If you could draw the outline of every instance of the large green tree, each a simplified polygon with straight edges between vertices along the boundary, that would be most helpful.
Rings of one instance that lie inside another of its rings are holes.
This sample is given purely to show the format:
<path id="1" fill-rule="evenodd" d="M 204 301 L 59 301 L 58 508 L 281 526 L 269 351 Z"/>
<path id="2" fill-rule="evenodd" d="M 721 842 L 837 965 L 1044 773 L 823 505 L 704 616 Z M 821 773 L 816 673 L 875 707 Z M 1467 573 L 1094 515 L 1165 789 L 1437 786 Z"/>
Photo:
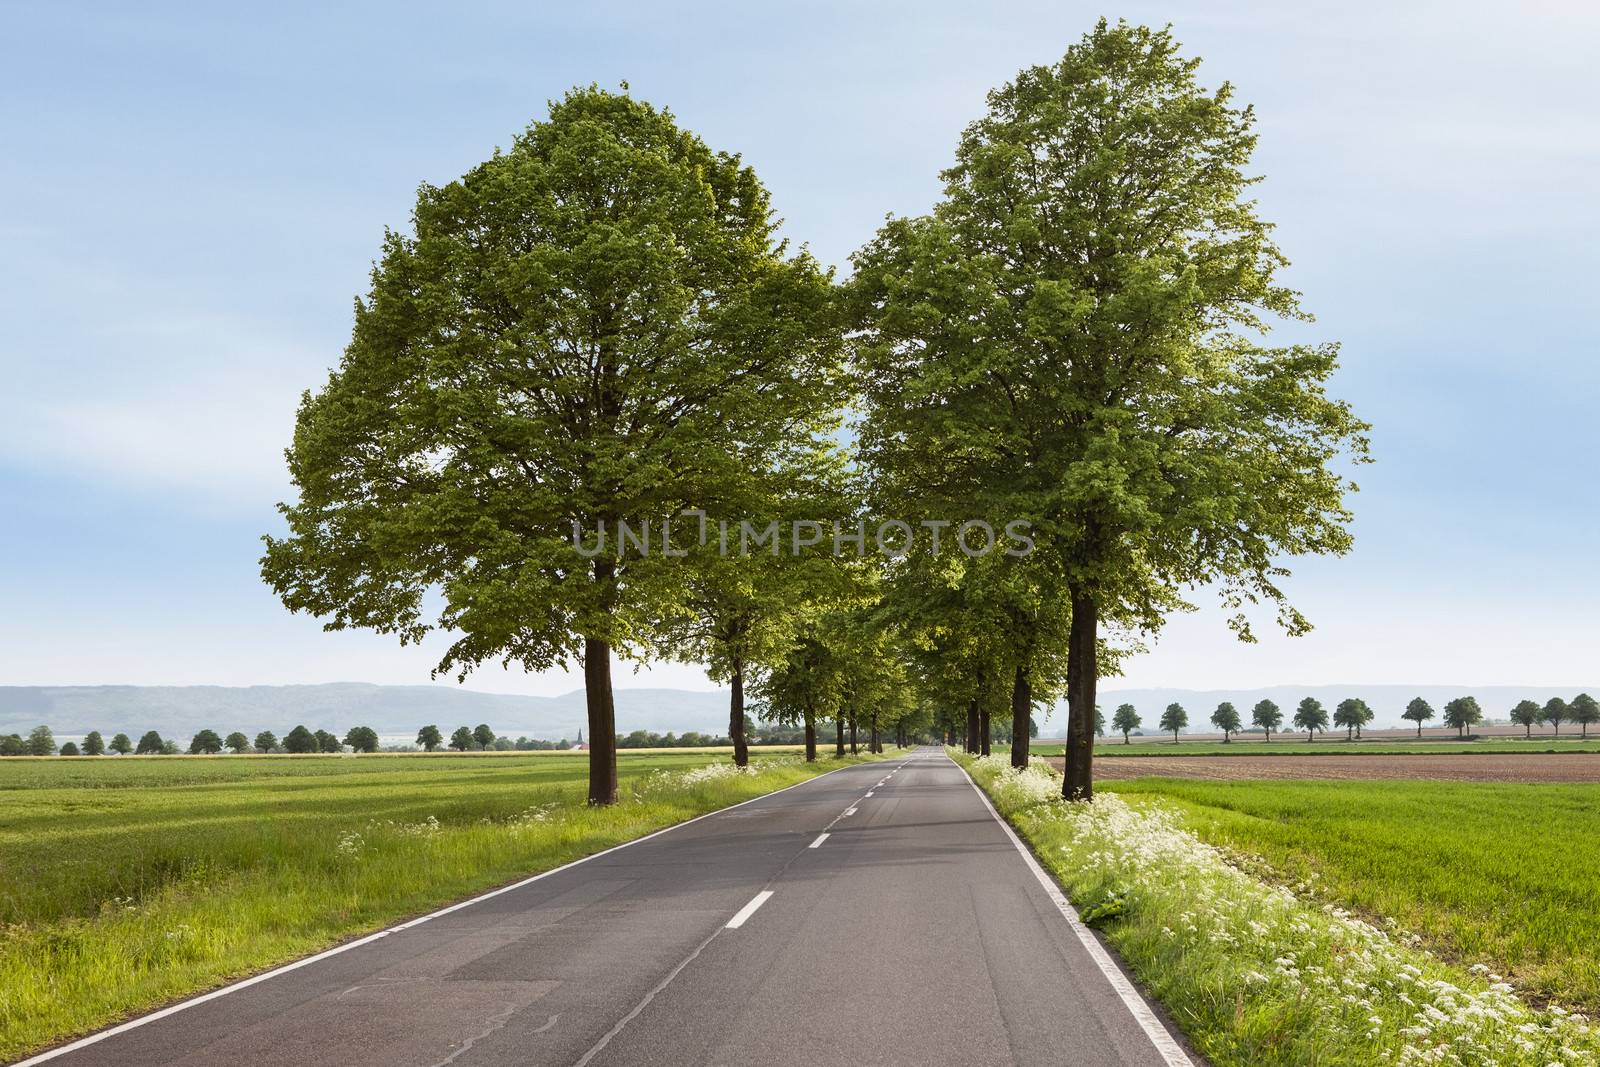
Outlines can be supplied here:
<path id="1" fill-rule="evenodd" d="M 1313 697 L 1308 696 L 1301 701 L 1297 707 L 1293 720 L 1296 726 L 1307 731 L 1309 741 L 1314 741 L 1315 733 L 1326 730 L 1328 723 L 1328 713 L 1320 701 Z"/>
<path id="2" fill-rule="evenodd" d="M 1559 728 L 1562 722 L 1566 721 L 1570 716 L 1569 708 L 1565 700 L 1559 697 L 1552 697 L 1544 706 L 1541 712 L 1541 720 L 1553 726 L 1555 735 L 1559 737 Z"/>
<path id="3" fill-rule="evenodd" d="M 1242 724 L 1241 717 L 1232 702 L 1221 702 L 1211 716 L 1211 723 L 1224 732 L 1224 739 L 1225 743 L 1231 740 L 1231 734 L 1240 731 Z"/>
<path id="4" fill-rule="evenodd" d="M 1009 720 L 1010 762 L 1017 769 L 1028 766 L 1033 707 L 1056 699 L 1064 668 L 1066 621 L 1060 602 L 1049 596 L 1048 576 L 999 551 L 976 556 L 948 548 L 959 536 L 959 526 L 935 542 L 933 531 L 926 528 L 912 540 L 911 551 L 889 567 L 888 615 L 903 633 L 925 692 L 960 697 L 967 707 L 969 751 L 986 754 L 993 714 L 1000 712 Z M 881 471 L 877 481 L 879 505 L 893 513 L 916 504 L 885 491 L 893 476 Z"/>
<path id="5" fill-rule="evenodd" d="M 1175 702 L 1168 705 L 1160 718 L 1159 725 L 1162 730 L 1172 732 L 1174 736 L 1174 742 L 1177 743 L 1179 739 L 1179 734 L 1188 724 L 1187 712 L 1180 703 Z"/>
<path id="6" fill-rule="evenodd" d="M 282 741 L 282 746 L 285 751 L 292 754 L 309 754 L 319 752 L 321 747 L 316 735 L 308 728 L 302 724 L 298 724 L 285 735 Z"/>
<path id="7" fill-rule="evenodd" d="M 763 672 L 754 692 L 763 720 L 804 727 L 805 761 L 814 763 L 817 758 L 816 724 L 819 720 L 835 715 L 843 705 L 842 678 L 844 666 L 841 650 L 827 640 L 818 622 L 809 622 L 789 647 L 786 655 Z"/>
<path id="8" fill-rule="evenodd" d="M 46 756 L 55 755 L 57 751 L 57 746 L 50 728 L 46 725 L 41 725 L 36 727 L 31 731 L 26 743 L 29 756 Z"/>
<path id="9" fill-rule="evenodd" d="M 704 516 L 686 547 L 686 595 L 664 628 L 666 647 L 678 658 L 703 665 L 712 680 L 730 686 L 728 734 L 736 766 L 747 766 L 746 691 L 761 671 L 785 658 L 807 614 L 802 606 L 823 599 L 850 583 L 843 560 L 833 554 L 832 529 L 824 529 L 815 516 L 842 516 L 853 507 L 844 453 L 828 435 L 839 426 L 832 404 L 843 399 L 831 388 L 819 388 L 807 408 L 789 413 L 789 433 L 759 454 L 749 453 L 750 467 L 734 472 L 721 491 L 721 514 Z M 790 536 L 777 552 L 743 550 L 737 523 L 758 516 L 757 526 L 776 520 Z"/>
<path id="10" fill-rule="evenodd" d="M 908 450 L 926 454 L 921 467 L 941 497 L 978 502 L 990 522 L 1030 521 L 1055 595 L 1069 606 L 1067 796 L 1089 798 L 1102 625 L 1130 623 L 1154 631 L 1187 585 L 1216 583 L 1239 636 L 1251 639 L 1248 606 L 1269 601 L 1291 634 L 1309 629 L 1278 588 L 1286 556 L 1346 552 L 1351 542 L 1344 496 L 1353 486 L 1335 464 L 1366 457 L 1365 425 L 1324 391 L 1337 359 L 1334 345 L 1267 346 L 1262 336 L 1271 319 L 1303 317 L 1295 294 L 1274 279 L 1284 260 L 1250 197 L 1249 159 L 1256 142 L 1253 111 L 1235 104 L 1229 85 L 1206 91 L 1169 32 L 1103 22 L 1054 66 L 1031 68 L 989 96 L 989 113 L 964 131 L 939 204 L 928 218 L 892 219 L 856 258 L 860 357 L 868 414 L 861 441 L 868 461 L 904 468 Z"/>
<path id="11" fill-rule="evenodd" d="M 1600 702 L 1587 693 L 1580 693 L 1570 702 L 1569 707 L 1573 721 L 1577 722 L 1582 727 L 1582 736 L 1586 739 L 1588 725 L 1600 722 Z"/>
<path id="12" fill-rule="evenodd" d="M 1450 700 L 1443 706 L 1443 716 L 1445 724 L 1458 730 L 1458 736 L 1464 736 L 1467 728 L 1477 725 L 1482 719 L 1481 707 L 1473 696 L 1468 695 Z"/>
<path id="13" fill-rule="evenodd" d="M 377 753 L 379 742 L 379 736 L 374 729 L 368 726 L 356 726 L 349 730 L 344 739 L 344 744 L 349 746 L 354 752 L 363 753 Z"/>
<path id="14" fill-rule="evenodd" d="M 1417 735 L 1420 739 L 1424 722 L 1433 719 L 1435 715 L 1435 710 L 1428 701 L 1419 696 L 1411 700 L 1402 714 L 1402 718 L 1416 723 Z"/>
<path id="15" fill-rule="evenodd" d="M 302 406 L 288 461 L 299 499 L 283 508 L 289 534 L 268 539 L 262 574 L 289 607 L 325 617 L 329 628 L 370 627 L 413 643 L 434 629 L 454 635 L 437 669 L 462 675 L 491 660 L 541 671 L 581 663 L 587 692 L 591 804 L 614 803 L 617 788 L 611 657 L 644 655 L 684 595 L 687 567 L 664 550 L 661 525 L 686 509 L 715 510 L 719 489 L 788 427 L 782 415 L 802 406 L 835 348 L 831 280 L 806 253 L 792 254 L 779 239 L 769 195 L 750 168 L 679 127 L 672 115 L 626 95 L 591 88 L 570 92 L 504 150 L 449 185 L 421 187 L 410 234 L 389 233 L 340 367 Z"/>
<path id="16" fill-rule="evenodd" d="M 1531 739 L 1531 727 L 1540 720 L 1542 713 L 1540 705 L 1531 700 L 1521 700 L 1510 712 L 1511 722 L 1525 726 L 1525 738 Z"/>
<path id="17" fill-rule="evenodd" d="M 1333 714 L 1333 724 L 1347 729 L 1347 740 L 1355 740 L 1363 726 L 1372 720 L 1373 712 L 1363 699 L 1357 698 L 1348 698 L 1339 702 Z"/>
<path id="18" fill-rule="evenodd" d="M 224 746 L 222 738 L 214 730 L 203 729 L 192 736 L 189 748 L 190 754 L 219 754 Z"/>
<path id="19" fill-rule="evenodd" d="M 1270 742 L 1271 733 L 1279 728 L 1282 721 L 1282 712 L 1278 705 L 1269 699 L 1262 699 L 1252 709 L 1252 724 L 1263 730 L 1264 740 Z"/>
<path id="20" fill-rule="evenodd" d="M 1125 744 L 1129 743 L 1129 736 L 1132 731 L 1138 729 L 1141 723 L 1141 718 L 1135 706 L 1130 703 L 1123 703 L 1115 710 L 1112 721 L 1112 728 L 1123 734 Z"/>

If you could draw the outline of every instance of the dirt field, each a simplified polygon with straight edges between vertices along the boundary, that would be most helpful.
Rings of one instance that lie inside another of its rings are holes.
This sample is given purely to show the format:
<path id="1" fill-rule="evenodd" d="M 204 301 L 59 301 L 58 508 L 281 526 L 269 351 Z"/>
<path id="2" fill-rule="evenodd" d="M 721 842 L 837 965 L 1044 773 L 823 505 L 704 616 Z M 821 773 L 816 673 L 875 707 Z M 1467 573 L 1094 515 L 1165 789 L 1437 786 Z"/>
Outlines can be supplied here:
<path id="1" fill-rule="evenodd" d="M 1409 755 L 1307 756 L 1288 755 L 1123 757 L 1095 760 L 1095 779 L 1117 779 L 1153 776 L 1216 779 L 1417 779 L 1492 782 L 1554 783 L 1559 782 L 1600 782 L 1600 753 L 1507 754 L 1440 754 Z M 1051 763 L 1060 770 L 1064 762 L 1056 757 Z"/>

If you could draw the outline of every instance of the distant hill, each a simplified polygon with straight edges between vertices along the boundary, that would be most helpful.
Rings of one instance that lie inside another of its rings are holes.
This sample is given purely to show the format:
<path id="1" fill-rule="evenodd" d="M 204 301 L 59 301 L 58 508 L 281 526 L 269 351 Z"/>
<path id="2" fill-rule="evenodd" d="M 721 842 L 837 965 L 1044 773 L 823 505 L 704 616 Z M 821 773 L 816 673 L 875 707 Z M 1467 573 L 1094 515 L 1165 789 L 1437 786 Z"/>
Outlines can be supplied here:
<path id="1" fill-rule="evenodd" d="M 26 733 L 41 722 L 68 738 L 95 729 L 106 735 L 123 731 L 135 737 L 152 728 L 175 740 L 185 740 L 200 729 L 254 733 L 266 728 L 281 735 L 296 724 L 343 733 L 355 725 L 368 725 L 387 738 L 412 738 L 423 724 L 436 723 L 448 734 L 455 726 L 488 723 L 497 733 L 515 738 L 520 735 L 550 740 L 573 739 L 586 722 L 585 697 L 581 690 L 554 697 L 504 695 L 440 686 L 390 686 L 360 683 L 245 687 L 183 686 L 0 687 L 0 733 Z M 634 730 L 723 733 L 727 730 L 728 699 L 726 693 L 659 689 L 616 689 L 617 728 L 624 733 Z"/>
<path id="2" fill-rule="evenodd" d="M 1526 698 L 1543 704 L 1556 695 L 1568 700 L 1584 690 L 1600 698 L 1600 684 L 1567 687 L 1527 686 L 1371 685 L 1339 685 L 1276 686 L 1258 689 L 1195 690 L 1170 688 L 1124 689 L 1101 687 L 1098 702 L 1108 718 L 1113 709 L 1123 703 L 1133 703 L 1143 717 L 1145 732 L 1154 732 L 1161 712 L 1173 701 L 1182 704 L 1188 714 L 1191 732 L 1210 731 L 1209 716 L 1221 701 L 1233 702 L 1248 725 L 1251 708 L 1262 699 L 1270 699 L 1283 710 L 1286 728 L 1298 703 L 1308 695 L 1321 701 L 1331 714 L 1338 702 L 1351 697 L 1365 700 L 1375 713 L 1374 728 L 1396 728 L 1413 726 L 1399 716 L 1411 699 L 1420 696 L 1430 703 L 1439 715 L 1427 725 L 1441 726 L 1444 702 L 1467 694 L 1476 698 L 1486 717 L 1506 721 L 1513 705 Z M 1042 726 L 1044 734 L 1056 736 L 1065 730 L 1065 704 L 1061 705 Z"/>
<path id="3" fill-rule="evenodd" d="M 136 736 L 152 728 L 181 743 L 200 729 L 285 732 L 298 723 L 342 734 L 354 725 L 370 725 L 387 741 L 412 739 L 420 726 L 435 722 L 448 734 L 455 726 L 487 723 L 501 735 L 572 740 L 586 723 L 585 699 L 581 689 L 554 698 L 496 694 L 443 686 L 390 686 L 360 683 L 244 687 L 170 686 L 0 687 L 0 733 L 25 733 L 43 722 L 62 737 L 78 736 L 90 730 Z M 1568 699 L 1585 688 L 1600 697 L 1600 685 L 1556 687 L 1358 685 L 1354 684 L 1221 690 L 1101 688 L 1099 702 L 1108 715 L 1119 703 L 1132 702 L 1143 715 L 1146 732 L 1152 732 L 1162 709 L 1176 701 L 1188 710 L 1192 732 L 1207 732 L 1209 713 L 1224 699 L 1234 703 L 1248 723 L 1249 709 L 1263 697 L 1282 707 L 1286 724 L 1301 698 L 1314 696 L 1330 709 L 1347 697 L 1363 698 L 1377 712 L 1373 728 L 1408 726 L 1399 716 L 1412 697 L 1423 696 L 1440 712 L 1447 699 L 1473 694 L 1489 717 L 1504 720 L 1515 703 L 1526 698 L 1543 703 L 1555 695 Z M 724 733 L 727 725 L 727 693 L 663 689 L 616 689 L 618 732 L 637 730 Z M 1044 736 L 1059 736 L 1066 729 L 1063 704 L 1040 723 Z"/>

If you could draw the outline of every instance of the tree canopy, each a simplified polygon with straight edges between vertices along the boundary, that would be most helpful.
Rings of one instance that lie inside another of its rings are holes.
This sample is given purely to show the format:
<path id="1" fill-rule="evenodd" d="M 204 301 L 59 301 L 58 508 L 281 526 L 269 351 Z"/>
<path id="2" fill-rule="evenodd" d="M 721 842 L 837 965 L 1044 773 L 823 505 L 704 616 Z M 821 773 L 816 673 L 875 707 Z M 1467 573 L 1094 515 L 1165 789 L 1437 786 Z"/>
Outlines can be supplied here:
<path id="1" fill-rule="evenodd" d="M 1360 729 L 1374 718 L 1373 710 L 1360 698 L 1347 698 L 1337 705 L 1332 717 L 1333 725 L 1347 728 L 1347 737 L 1359 736 Z"/>
<path id="2" fill-rule="evenodd" d="M 1365 425 L 1324 391 L 1337 359 L 1334 345 L 1265 346 L 1259 339 L 1271 319 L 1302 317 L 1295 295 L 1273 277 L 1285 261 L 1248 196 L 1247 164 L 1256 140 L 1252 110 L 1235 105 L 1230 85 L 1206 91 L 1169 32 L 1103 22 L 1056 65 L 1031 68 L 989 96 L 989 111 L 963 133 L 939 203 L 928 217 L 891 220 L 855 258 L 858 354 L 867 409 L 861 444 L 868 465 L 903 472 L 931 502 L 961 502 L 998 527 L 1019 519 L 1032 524 L 1051 601 L 1069 607 L 1067 795 L 1091 796 L 1092 729 L 1102 624 L 1157 629 L 1183 586 L 1215 582 L 1240 637 L 1252 637 L 1246 606 L 1269 601 L 1291 634 L 1309 628 L 1279 589 L 1286 555 L 1345 552 L 1351 544 L 1344 495 L 1354 487 L 1334 464 L 1366 457 Z"/>
<path id="3" fill-rule="evenodd" d="M 1160 718 L 1159 725 L 1162 730 L 1172 732 L 1176 741 L 1179 733 L 1188 725 L 1187 713 L 1180 703 L 1175 702 L 1168 705 Z"/>
<path id="4" fill-rule="evenodd" d="M 1321 702 L 1313 697 L 1306 697 L 1298 704 L 1293 721 L 1296 726 L 1307 731 L 1309 741 L 1313 740 L 1316 732 L 1326 730 L 1328 723 L 1328 714 Z"/>
<path id="5" fill-rule="evenodd" d="M 1417 737 L 1421 736 L 1423 722 L 1433 719 L 1436 713 L 1432 706 L 1423 698 L 1419 696 L 1411 700 L 1402 714 L 1402 718 L 1416 723 Z"/>
<path id="6" fill-rule="evenodd" d="M 1459 734 L 1464 736 L 1466 729 L 1479 723 L 1482 718 L 1482 711 L 1475 698 L 1469 695 L 1452 699 L 1444 705 L 1443 716 L 1445 724 L 1458 730 Z"/>
<path id="7" fill-rule="evenodd" d="M 1241 717 L 1232 702 L 1221 702 L 1211 716 L 1211 723 L 1224 733 L 1224 742 L 1230 741 L 1230 735 L 1239 731 L 1242 725 Z"/>
<path id="8" fill-rule="evenodd" d="M 795 410 L 808 410 L 827 381 L 838 351 L 830 278 L 807 253 L 792 254 L 776 235 L 771 199 L 751 168 L 679 127 L 671 114 L 626 95 L 592 88 L 571 91 L 503 151 L 449 185 L 421 187 L 410 234 L 389 233 L 342 362 L 322 390 L 303 402 L 288 463 L 299 498 L 282 508 L 289 533 L 268 539 L 262 574 L 289 608 L 323 616 L 329 628 L 367 627 L 413 642 L 436 629 L 454 635 L 437 670 L 462 674 L 495 660 L 537 671 L 581 663 L 588 697 L 591 803 L 612 803 L 617 795 L 610 657 L 643 655 L 684 596 L 688 569 L 663 551 L 626 553 L 619 523 L 663 522 L 688 509 L 716 510 L 720 490 L 784 435 Z"/>
<path id="9" fill-rule="evenodd" d="M 1129 703 L 1125 703 L 1118 706 L 1113 715 L 1112 725 L 1115 730 L 1123 734 L 1126 743 L 1131 732 L 1139 728 L 1141 724 L 1141 718 L 1135 706 Z"/>
<path id="10" fill-rule="evenodd" d="M 1263 699 L 1252 708 L 1252 724 L 1263 730 L 1266 740 L 1270 740 L 1271 733 L 1278 729 L 1282 721 L 1282 713 L 1278 705 L 1269 699 Z"/>

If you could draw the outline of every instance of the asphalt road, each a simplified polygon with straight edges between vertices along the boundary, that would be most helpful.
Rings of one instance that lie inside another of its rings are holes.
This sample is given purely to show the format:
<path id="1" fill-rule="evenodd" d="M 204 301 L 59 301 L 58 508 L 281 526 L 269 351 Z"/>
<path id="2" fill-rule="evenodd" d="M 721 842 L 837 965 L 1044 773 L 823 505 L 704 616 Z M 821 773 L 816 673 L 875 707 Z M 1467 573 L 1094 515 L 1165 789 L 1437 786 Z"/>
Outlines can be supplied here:
<path id="1" fill-rule="evenodd" d="M 538 1065 L 959 1064 L 1173 1065 L 1189 1062 L 1091 937 L 1069 921 L 1033 866 L 958 767 L 934 749 L 903 758 L 848 768 L 606 853 L 478 901 L 54 1055 L 55 1066 L 397 1067 Z"/>

